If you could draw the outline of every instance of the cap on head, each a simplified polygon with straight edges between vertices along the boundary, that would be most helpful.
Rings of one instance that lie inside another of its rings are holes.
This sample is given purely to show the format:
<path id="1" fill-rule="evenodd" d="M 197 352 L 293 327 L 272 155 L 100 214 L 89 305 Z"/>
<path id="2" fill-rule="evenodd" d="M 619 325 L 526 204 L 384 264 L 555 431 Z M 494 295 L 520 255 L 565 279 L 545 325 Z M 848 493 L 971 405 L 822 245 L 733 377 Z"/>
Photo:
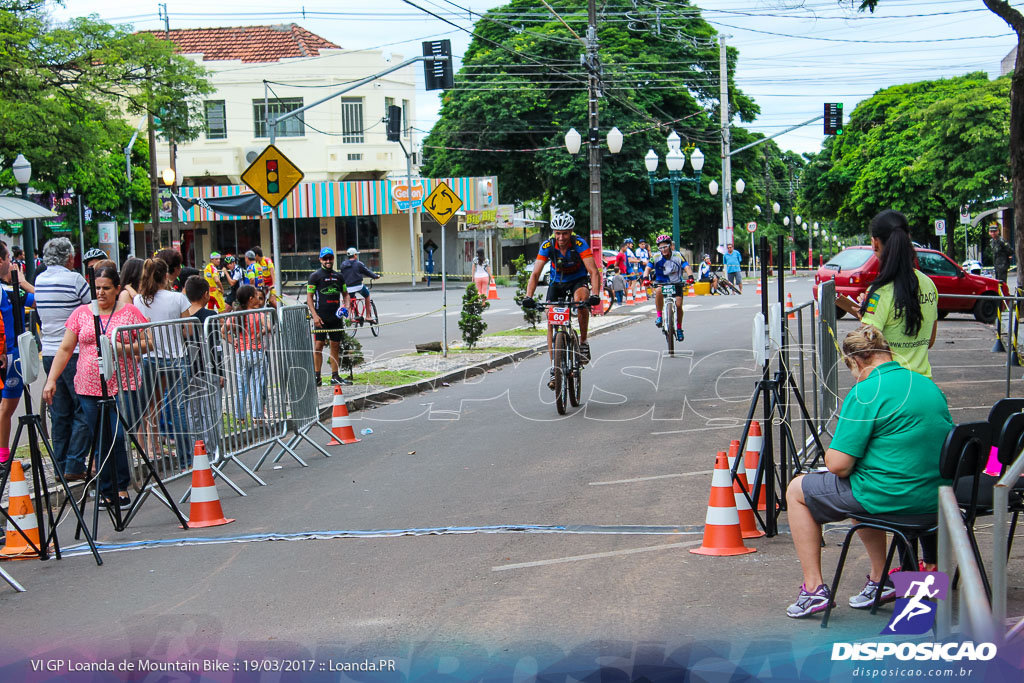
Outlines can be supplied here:
<path id="1" fill-rule="evenodd" d="M 323 247 L 320 251 L 319 258 L 322 259 L 329 256 L 334 258 L 334 252 L 332 248 L 328 247 Z"/>
<path id="2" fill-rule="evenodd" d="M 351 257 L 351 256 L 355 256 L 359 253 L 357 249 L 353 247 L 349 247 L 346 252 L 347 255 Z"/>
<path id="3" fill-rule="evenodd" d="M 628 238 L 628 237 L 624 240 L 624 244 L 633 244 L 634 242 L 632 238 Z"/>
<path id="4" fill-rule="evenodd" d="M 213 251 L 215 252 L 211 252 L 210 257 L 212 259 L 217 259 L 221 258 L 221 254 L 219 252 Z"/>
<path id="5" fill-rule="evenodd" d="M 255 260 L 256 258 L 256 254 L 252 250 L 248 250 L 245 254 L 245 258 Z"/>

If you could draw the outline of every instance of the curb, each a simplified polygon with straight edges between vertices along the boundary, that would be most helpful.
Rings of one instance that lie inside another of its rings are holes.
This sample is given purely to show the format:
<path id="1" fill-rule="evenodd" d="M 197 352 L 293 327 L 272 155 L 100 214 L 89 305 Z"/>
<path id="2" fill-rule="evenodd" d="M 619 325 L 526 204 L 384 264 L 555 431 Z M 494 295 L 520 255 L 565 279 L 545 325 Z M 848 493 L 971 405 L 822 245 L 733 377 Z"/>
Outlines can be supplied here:
<path id="1" fill-rule="evenodd" d="M 353 412 L 376 406 L 397 398 L 435 390 L 443 383 L 459 382 L 485 373 L 489 370 L 511 363 L 516 363 L 546 351 L 548 342 L 544 341 L 516 352 L 503 354 L 488 360 L 460 367 L 434 377 L 369 393 L 346 401 L 349 412 Z M 630 315 L 591 332 L 590 337 L 620 329 L 640 320 L 643 315 Z M 319 421 L 330 419 L 333 404 L 327 403 L 319 407 Z"/>

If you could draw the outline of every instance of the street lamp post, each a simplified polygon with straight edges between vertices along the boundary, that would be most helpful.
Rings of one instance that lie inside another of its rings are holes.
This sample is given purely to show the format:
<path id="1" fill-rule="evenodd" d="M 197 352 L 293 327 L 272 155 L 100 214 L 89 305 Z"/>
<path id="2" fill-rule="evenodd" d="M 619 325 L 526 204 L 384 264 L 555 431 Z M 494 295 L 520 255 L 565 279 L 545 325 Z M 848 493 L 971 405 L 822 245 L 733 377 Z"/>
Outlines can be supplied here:
<path id="1" fill-rule="evenodd" d="M 796 227 L 800 226 L 802 222 L 802 219 L 800 215 L 795 215 L 795 226 L 791 232 L 792 244 L 792 252 L 791 263 L 792 267 L 791 274 L 795 275 L 797 266 L 795 236 Z"/>
<path id="2" fill-rule="evenodd" d="M 699 148 L 695 148 L 691 154 L 690 161 L 695 173 L 693 178 L 684 177 L 682 173 L 686 160 L 685 154 L 680 150 L 680 138 L 673 130 L 667 138 L 668 152 L 666 156 L 666 163 L 669 173 L 669 178 L 657 178 L 656 174 L 659 163 L 659 157 L 652 148 L 645 157 L 645 165 L 648 172 L 651 196 L 654 196 L 653 188 L 656 183 L 669 183 L 672 192 L 673 228 L 673 241 L 676 249 L 680 248 L 679 205 L 678 207 L 679 187 L 680 183 L 692 183 L 697 189 L 698 194 L 700 187 L 700 178 L 705 158 Z"/>
<path id="3" fill-rule="evenodd" d="M 24 242 L 26 279 L 29 283 L 34 282 L 35 270 L 35 220 L 24 220 Z M 21 189 L 23 199 L 28 200 L 28 187 L 31 179 L 32 169 L 31 163 L 25 158 L 23 154 L 19 154 L 15 160 L 12 168 L 15 178 Z"/>
<path id="4" fill-rule="evenodd" d="M 813 237 L 818 234 L 819 223 L 815 221 L 808 231 L 809 239 L 809 247 L 808 251 L 809 263 L 809 267 L 814 270 L 813 259 Z"/>
<path id="5" fill-rule="evenodd" d="M 603 244 L 603 225 L 601 213 L 600 174 L 601 157 L 599 147 L 599 137 L 597 127 L 597 109 L 592 107 L 591 116 L 592 125 L 588 139 L 590 166 L 590 247 L 598 255 L 602 254 Z M 579 153 L 582 143 L 582 138 L 579 132 L 574 128 L 570 128 L 563 139 L 567 151 L 572 155 Z M 609 151 L 613 154 L 617 154 L 621 150 L 623 142 L 623 136 L 616 126 L 608 131 L 606 140 Z"/>

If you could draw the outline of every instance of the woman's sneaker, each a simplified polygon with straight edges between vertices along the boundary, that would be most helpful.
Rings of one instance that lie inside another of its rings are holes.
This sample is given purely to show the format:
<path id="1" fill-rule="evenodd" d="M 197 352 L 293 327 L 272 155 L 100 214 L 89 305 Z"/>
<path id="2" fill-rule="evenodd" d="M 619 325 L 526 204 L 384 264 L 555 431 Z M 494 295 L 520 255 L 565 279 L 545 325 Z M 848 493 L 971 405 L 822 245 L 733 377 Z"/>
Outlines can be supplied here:
<path id="1" fill-rule="evenodd" d="M 805 585 L 802 585 L 796 602 L 791 605 L 787 608 L 787 616 L 794 618 L 802 618 L 823 611 L 827 608 L 831 598 L 830 592 L 828 586 L 822 584 L 812 592 L 807 591 Z"/>
<path id="2" fill-rule="evenodd" d="M 850 607 L 857 609 L 866 609 L 873 605 L 880 582 L 871 581 L 869 577 L 862 591 L 856 595 L 852 596 L 849 600 Z M 896 599 L 896 590 L 892 582 L 886 579 L 885 586 L 881 594 L 880 604 L 890 602 Z"/>

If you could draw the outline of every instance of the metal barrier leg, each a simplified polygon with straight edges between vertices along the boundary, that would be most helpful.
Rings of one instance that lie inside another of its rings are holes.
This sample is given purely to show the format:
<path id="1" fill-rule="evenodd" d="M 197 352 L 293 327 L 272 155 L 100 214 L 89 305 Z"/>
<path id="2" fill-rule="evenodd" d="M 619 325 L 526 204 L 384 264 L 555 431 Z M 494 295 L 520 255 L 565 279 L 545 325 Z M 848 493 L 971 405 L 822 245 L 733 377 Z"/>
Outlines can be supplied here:
<path id="1" fill-rule="evenodd" d="M 297 437 L 305 440 L 311 445 L 318 451 L 327 457 L 331 457 L 331 454 L 329 453 L 322 447 L 317 443 L 310 437 L 308 435 L 309 427 L 305 430 L 301 430 L 297 433 Z"/>
<path id="2" fill-rule="evenodd" d="M 302 466 L 307 467 L 308 466 L 289 445 L 279 438 L 276 442 L 280 445 L 284 452 L 286 452 Z"/>
<path id="3" fill-rule="evenodd" d="M 249 468 L 238 456 L 231 456 L 224 459 L 220 465 L 221 469 L 229 462 L 233 462 L 246 474 L 255 481 L 258 485 L 263 486 L 268 485 L 255 472 L 254 470 Z M 218 470 L 223 477 L 223 473 Z M 224 481 L 228 481 L 226 476 Z M 241 493 L 242 496 L 247 494 Z"/>
<path id="4" fill-rule="evenodd" d="M 9 584 L 12 588 L 18 592 L 26 592 L 26 590 L 23 586 L 1 567 L 0 568 L 0 579 L 2 579 Z"/>

